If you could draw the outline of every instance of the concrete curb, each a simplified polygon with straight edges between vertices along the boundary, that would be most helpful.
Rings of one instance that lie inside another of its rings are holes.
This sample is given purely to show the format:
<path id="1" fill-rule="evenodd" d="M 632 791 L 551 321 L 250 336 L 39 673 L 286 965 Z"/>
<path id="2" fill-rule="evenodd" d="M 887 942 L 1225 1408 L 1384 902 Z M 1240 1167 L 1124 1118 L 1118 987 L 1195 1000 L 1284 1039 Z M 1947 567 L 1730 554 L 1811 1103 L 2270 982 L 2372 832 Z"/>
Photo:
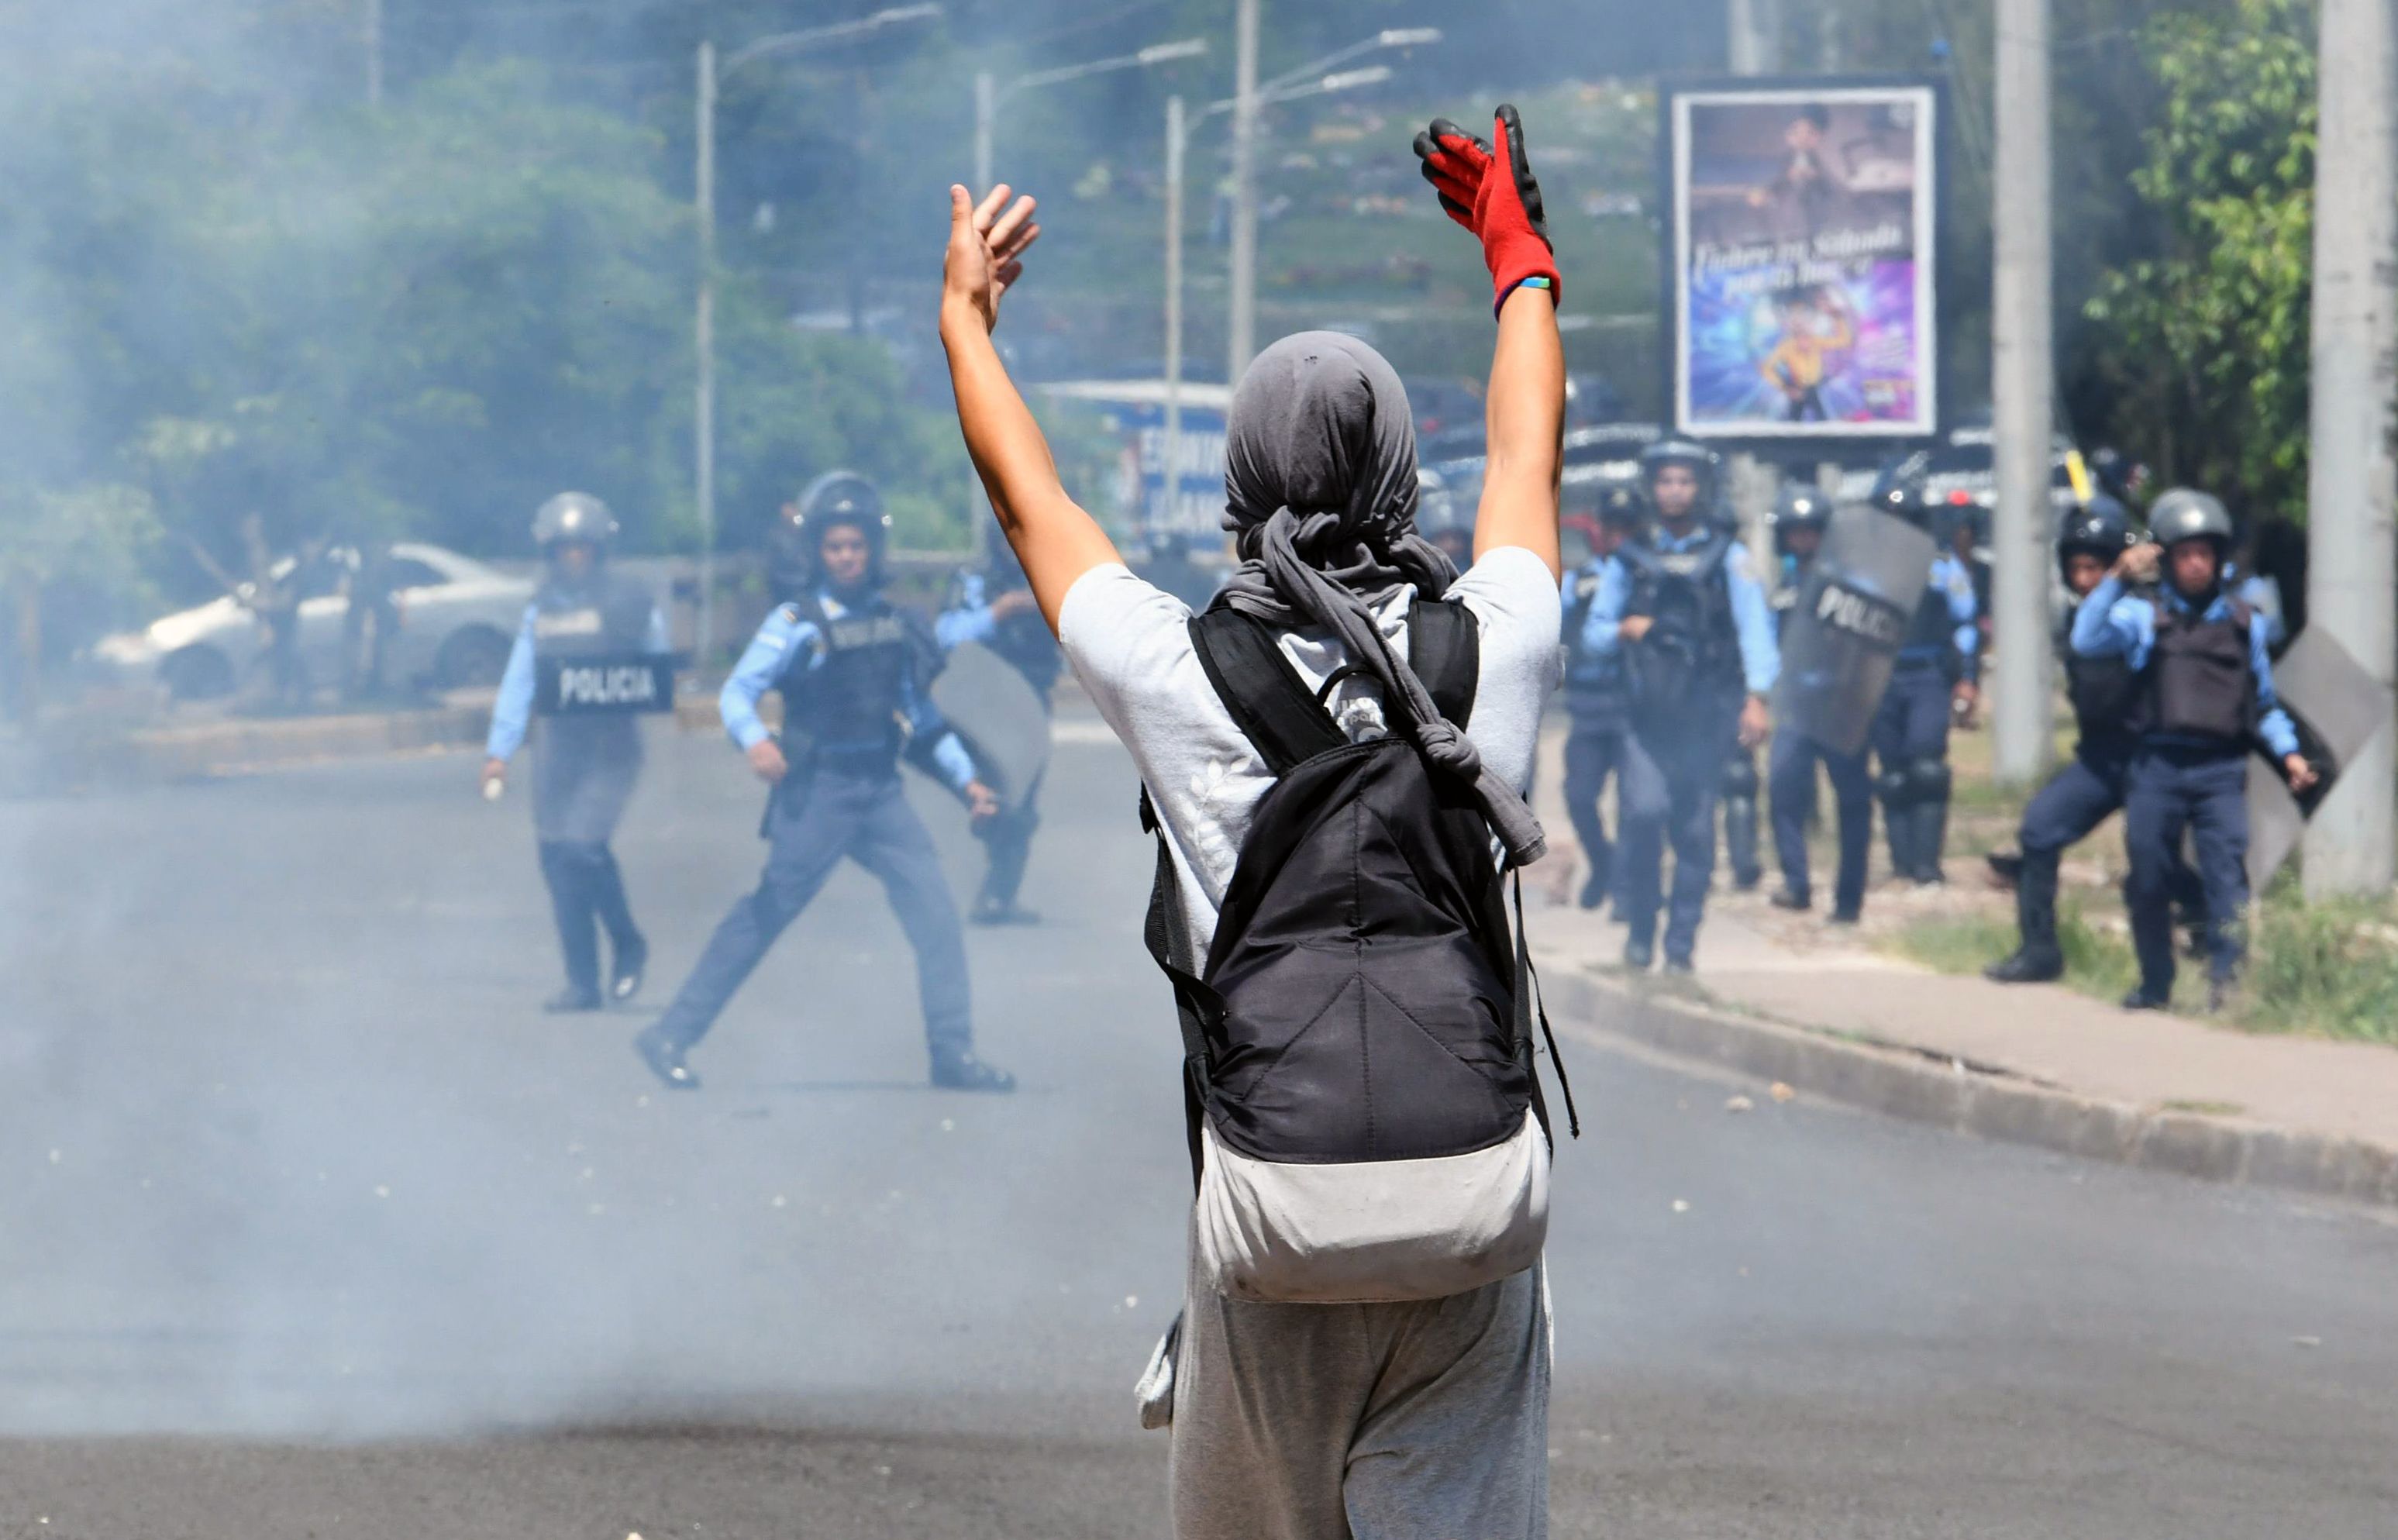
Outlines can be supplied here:
<path id="1" fill-rule="evenodd" d="M 2327 1135 L 2194 1113 L 2100 1101 L 2051 1085 L 1912 1050 L 1848 1039 L 1823 1031 L 1733 1014 L 1707 1003 L 1594 976 L 1568 974 L 1553 979 L 1559 1020 L 1622 1037 L 1669 1055 L 1786 1084 L 1802 1093 L 1956 1132 L 2201 1179 L 2273 1187 L 2359 1202 L 2398 1206 L 2398 1150 L 2346 1136 Z"/>

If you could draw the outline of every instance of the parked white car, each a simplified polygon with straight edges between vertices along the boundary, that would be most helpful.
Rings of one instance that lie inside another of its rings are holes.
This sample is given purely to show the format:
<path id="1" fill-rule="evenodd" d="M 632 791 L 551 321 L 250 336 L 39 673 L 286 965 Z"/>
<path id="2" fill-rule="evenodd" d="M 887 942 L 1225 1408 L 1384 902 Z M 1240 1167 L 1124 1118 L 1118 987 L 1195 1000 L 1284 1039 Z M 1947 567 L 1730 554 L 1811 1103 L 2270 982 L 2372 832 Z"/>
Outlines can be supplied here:
<path id="1" fill-rule="evenodd" d="M 534 586 L 530 578 L 509 575 L 440 547 L 397 542 L 391 548 L 400 624 L 386 654 L 386 677 L 393 682 L 451 688 L 493 685 L 499 681 Z M 141 631 L 112 635 L 94 644 L 93 657 L 129 681 L 155 681 L 176 700 L 201 700 L 228 695 L 267 665 L 265 627 L 242 599 L 229 595 L 155 620 Z M 300 654 L 312 684 L 329 686 L 341 680 L 346 599 L 341 584 L 357 564 L 356 551 L 336 547 L 310 576 L 301 604 Z M 293 559 L 286 558 L 275 568 L 278 577 L 290 573 Z"/>

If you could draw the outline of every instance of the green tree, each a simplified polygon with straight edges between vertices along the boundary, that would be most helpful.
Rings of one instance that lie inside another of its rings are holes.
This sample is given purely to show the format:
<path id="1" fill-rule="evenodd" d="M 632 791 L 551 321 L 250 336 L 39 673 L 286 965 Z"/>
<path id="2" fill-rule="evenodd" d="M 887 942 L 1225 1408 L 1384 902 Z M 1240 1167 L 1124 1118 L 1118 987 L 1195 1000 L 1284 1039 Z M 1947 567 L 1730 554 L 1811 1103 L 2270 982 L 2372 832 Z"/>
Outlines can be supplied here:
<path id="1" fill-rule="evenodd" d="M 2300 0 L 2242 0 L 2229 16 L 2173 15 L 2153 20 L 2142 34 L 2142 52 L 2164 93 L 2161 120 L 2144 135 L 2149 155 L 2132 183 L 2167 233 L 2162 252 L 2108 273 L 2085 311 L 2109 331 L 2122 420 L 2152 453 L 2164 478 L 2216 488 L 2252 517 L 2282 512 L 2303 519 L 2307 465 L 2310 285 L 2315 138 L 2316 54 L 2311 7 Z"/>
<path id="2" fill-rule="evenodd" d="M 30 723 L 39 707 L 41 667 L 50 650 L 44 618 L 55 597 L 64 591 L 122 593 L 140 588 L 144 561 L 159 539 L 159 525 L 146 494 L 123 485 L 96 485 L 68 493 L 0 491 L 0 614 L 7 617 L 5 691 L 12 717 Z"/>

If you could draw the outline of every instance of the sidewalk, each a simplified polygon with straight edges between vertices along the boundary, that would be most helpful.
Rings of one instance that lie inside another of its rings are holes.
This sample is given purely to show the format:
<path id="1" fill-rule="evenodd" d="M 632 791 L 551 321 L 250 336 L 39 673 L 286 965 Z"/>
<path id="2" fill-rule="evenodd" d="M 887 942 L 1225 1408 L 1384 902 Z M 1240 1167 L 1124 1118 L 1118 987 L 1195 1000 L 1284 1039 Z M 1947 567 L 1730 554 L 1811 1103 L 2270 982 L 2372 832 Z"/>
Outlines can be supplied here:
<path id="1" fill-rule="evenodd" d="M 1623 928 L 1562 901 L 1541 906 L 1530 891 L 1557 892 L 1556 862 L 1578 858 L 1556 791 L 1558 764 L 1546 745 L 1539 810 L 1551 832 L 1552 857 L 1528 874 L 1531 939 L 1556 1017 L 1880 1112 L 2130 1163 L 2398 1205 L 2398 1050 L 2375 1045 L 2250 1033 L 2176 1016 L 2127 1012 L 2057 985 L 2009 987 L 1931 971 L 1872 950 L 1869 938 L 1770 908 L 1762 894 L 1735 895 L 1719 880 L 1699 943 L 1695 981 L 1624 974 L 1620 965 Z M 1866 898 L 1867 921 L 1922 916 L 1947 906 L 1948 896 L 1877 885 Z"/>

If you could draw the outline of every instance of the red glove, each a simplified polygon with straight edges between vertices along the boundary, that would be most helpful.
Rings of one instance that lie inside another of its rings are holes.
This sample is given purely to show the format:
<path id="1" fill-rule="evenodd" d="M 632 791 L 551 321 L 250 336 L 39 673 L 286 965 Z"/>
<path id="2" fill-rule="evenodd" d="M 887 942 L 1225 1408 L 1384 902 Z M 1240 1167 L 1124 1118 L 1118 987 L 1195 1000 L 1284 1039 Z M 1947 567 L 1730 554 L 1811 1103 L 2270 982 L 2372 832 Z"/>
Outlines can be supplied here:
<path id="1" fill-rule="evenodd" d="M 1494 137 L 1501 149 L 1467 134 L 1448 120 L 1437 119 L 1413 141 L 1426 180 L 1434 186 L 1446 211 L 1480 239 L 1494 283 L 1494 313 L 1516 288 L 1537 280 L 1556 296 L 1561 289 L 1552 245 L 1545 231 L 1542 195 L 1526 158 L 1518 113 L 1512 105 L 1502 104 L 1494 116 Z"/>

